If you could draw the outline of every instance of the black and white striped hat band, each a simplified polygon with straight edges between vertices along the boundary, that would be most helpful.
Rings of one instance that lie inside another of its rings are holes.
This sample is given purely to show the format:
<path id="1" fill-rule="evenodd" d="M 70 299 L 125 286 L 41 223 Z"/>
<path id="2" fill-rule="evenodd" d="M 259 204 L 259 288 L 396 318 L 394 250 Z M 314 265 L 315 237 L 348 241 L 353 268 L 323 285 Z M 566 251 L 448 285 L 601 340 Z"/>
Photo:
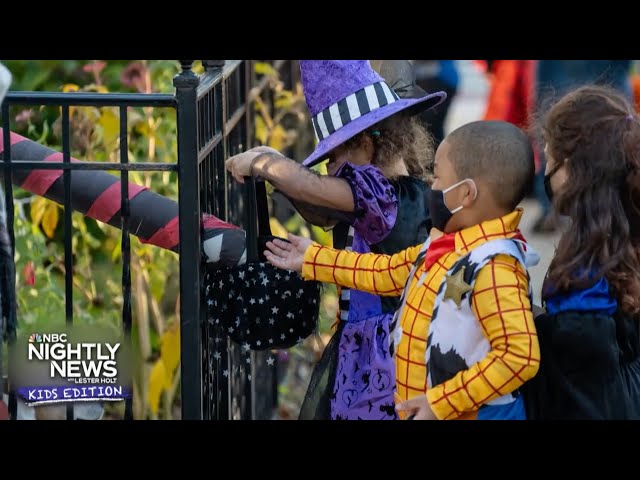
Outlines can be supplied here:
<path id="1" fill-rule="evenodd" d="M 315 133 L 318 140 L 321 141 L 327 138 L 337 130 L 352 121 L 370 112 L 392 103 L 399 99 L 398 95 L 384 82 L 377 82 L 366 87 L 346 97 L 322 111 L 312 118 Z"/>

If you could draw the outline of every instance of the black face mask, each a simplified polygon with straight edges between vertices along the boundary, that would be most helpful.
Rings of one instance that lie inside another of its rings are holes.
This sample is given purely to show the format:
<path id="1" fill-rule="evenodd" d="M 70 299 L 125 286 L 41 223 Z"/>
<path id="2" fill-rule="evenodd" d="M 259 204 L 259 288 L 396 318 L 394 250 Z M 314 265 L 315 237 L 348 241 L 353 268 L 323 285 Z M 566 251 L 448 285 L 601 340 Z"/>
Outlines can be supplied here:
<path id="1" fill-rule="evenodd" d="M 553 191 L 551 185 L 551 179 L 563 165 L 564 164 L 558 164 L 555 168 L 554 167 L 550 173 L 544 176 L 544 186 L 545 192 L 550 202 L 554 201 L 553 200 Z"/>
<path id="2" fill-rule="evenodd" d="M 460 206 L 451 211 L 445 203 L 444 194 L 456 188 L 466 182 L 473 180 L 466 179 L 453 185 L 444 190 L 436 190 L 430 189 L 426 190 L 427 198 L 426 198 L 433 227 L 443 232 L 444 232 L 446 226 L 452 216 L 464 207 Z"/>

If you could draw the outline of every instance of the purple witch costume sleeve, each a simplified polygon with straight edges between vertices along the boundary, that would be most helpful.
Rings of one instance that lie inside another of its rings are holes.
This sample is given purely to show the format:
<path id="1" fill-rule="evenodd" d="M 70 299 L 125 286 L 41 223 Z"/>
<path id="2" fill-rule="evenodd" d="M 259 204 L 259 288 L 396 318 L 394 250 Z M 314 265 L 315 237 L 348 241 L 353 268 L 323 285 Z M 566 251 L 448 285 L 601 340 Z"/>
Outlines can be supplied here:
<path id="1" fill-rule="evenodd" d="M 349 183 L 353 194 L 355 209 L 354 219 L 351 223 L 357 233 L 369 244 L 375 244 L 381 241 L 388 235 L 395 224 L 397 216 L 398 200 L 394 188 L 378 168 L 372 165 L 355 166 L 347 162 L 339 168 L 335 176 L 344 179 Z"/>

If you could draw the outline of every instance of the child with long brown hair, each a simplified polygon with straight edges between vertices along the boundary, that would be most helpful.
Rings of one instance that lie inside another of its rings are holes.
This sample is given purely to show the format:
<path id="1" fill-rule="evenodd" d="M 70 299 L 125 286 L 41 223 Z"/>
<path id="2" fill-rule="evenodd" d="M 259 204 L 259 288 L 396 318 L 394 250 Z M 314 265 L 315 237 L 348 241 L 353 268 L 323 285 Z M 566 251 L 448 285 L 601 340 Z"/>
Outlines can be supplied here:
<path id="1" fill-rule="evenodd" d="M 584 86 L 565 95 L 544 115 L 541 124 L 546 156 L 545 189 L 556 211 L 570 220 L 570 226 L 562 235 L 542 290 L 547 313 L 538 317 L 537 326 L 542 359 L 539 373 L 526 387 L 528 418 L 561 419 L 640 419 L 640 251 L 640 122 L 631 104 L 623 95 L 606 87 Z"/>

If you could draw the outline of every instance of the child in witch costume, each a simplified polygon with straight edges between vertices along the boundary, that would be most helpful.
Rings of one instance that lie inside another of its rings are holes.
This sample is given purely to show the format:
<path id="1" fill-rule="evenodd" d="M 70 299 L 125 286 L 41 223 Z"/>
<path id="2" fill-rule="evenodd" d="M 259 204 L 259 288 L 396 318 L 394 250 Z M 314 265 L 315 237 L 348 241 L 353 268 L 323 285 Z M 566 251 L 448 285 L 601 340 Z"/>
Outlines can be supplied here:
<path id="1" fill-rule="evenodd" d="M 319 143 L 314 152 L 301 165 L 266 147 L 259 147 L 227 159 L 227 167 L 238 181 L 249 175 L 262 177 L 271 183 L 290 200 L 304 218 L 315 225 L 333 228 L 334 246 L 361 253 L 371 252 L 393 254 L 413 244 L 423 242 L 431 227 L 424 199 L 433 151 L 431 137 L 414 115 L 438 104 L 446 98 L 443 92 L 428 95 L 415 85 L 411 65 L 406 61 L 389 61 L 379 69 L 385 72 L 385 79 L 376 73 L 367 60 L 329 61 L 302 61 L 300 65 L 304 93 Z M 396 419 L 393 397 L 394 385 L 394 366 L 388 348 L 389 323 L 398 304 L 398 298 L 380 296 L 346 288 L 340 291 L 340 323 L 314 371 L 300 415 L 300 419 Z M 328 176 L 320 176 L 307 168 L 327 159 Z"/>
<path id="2" fill-rule="evenodd" d="M 497 121 L 481 121 L 464 125 L 447 136 L 436 152 L 433 184 L 428 203 L 434 229 L 426 242 L 393 255 L 360 254 L 327 248 L 290 234 L 290 243 L 279 240 L 267 243 L 266 257 L 274 266 L 300 271 L 304 278 L 333 283 L 382 295 L 402 295 L 401 304 L 392 322 L 390 348 L 396 359 L 396 379 L 399 409 L 419 419 L 525 419 L 525 409 L 520 387 L 537 373 L 539 362 L 539 349 L 531 308 L 531 296 L 527 266 L 537 261 L 517 229 L 523 211 L 518 208 L 534 173 L 533 151 L 526 135 L 511 123 Z"/>

